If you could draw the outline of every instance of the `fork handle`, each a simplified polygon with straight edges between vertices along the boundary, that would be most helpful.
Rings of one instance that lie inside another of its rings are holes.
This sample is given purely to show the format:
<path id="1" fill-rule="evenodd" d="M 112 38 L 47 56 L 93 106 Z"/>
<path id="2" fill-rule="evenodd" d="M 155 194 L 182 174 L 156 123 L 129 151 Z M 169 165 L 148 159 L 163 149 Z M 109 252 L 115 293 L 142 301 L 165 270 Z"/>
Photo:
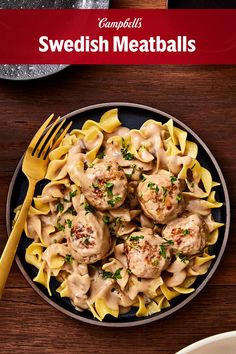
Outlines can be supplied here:
<path id="1" fill-rule="evenodd" d="M 0 260 L 0 299 L 1 299 L 6 282 L 13 262 L 17 249 L 24 227 L 25 221 L 27 217 L 28 211 L 31 204 L 34 193 L 35 188 L 37 181 L 28 178 L 29 183 L 28 190 L 24 202 L 22 206 L 18 217 L 16 221 L 8 239 Z"/>

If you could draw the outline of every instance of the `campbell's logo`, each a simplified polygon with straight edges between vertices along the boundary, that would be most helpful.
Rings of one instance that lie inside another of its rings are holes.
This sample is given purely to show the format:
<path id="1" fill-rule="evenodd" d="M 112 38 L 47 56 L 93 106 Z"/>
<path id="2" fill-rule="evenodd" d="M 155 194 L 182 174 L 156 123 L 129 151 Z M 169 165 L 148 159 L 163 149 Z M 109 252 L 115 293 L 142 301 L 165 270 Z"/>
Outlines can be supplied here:
<path id="1" fill-rule="evenodd" d="M 133 18 L 135 19 L 128 18 L 124 19 L 126 20 L 115 21 L 111 21 L 107 18 L 105 17 L 103 18 L 98 18 L 98 27 L 101 28 L 106 28 L 106 29 L 110 28 L 119 30 L 120 29 L 124 29 L 131 28 L 129 29 L 141 28 L 142 26 L 142 18 Z"/>

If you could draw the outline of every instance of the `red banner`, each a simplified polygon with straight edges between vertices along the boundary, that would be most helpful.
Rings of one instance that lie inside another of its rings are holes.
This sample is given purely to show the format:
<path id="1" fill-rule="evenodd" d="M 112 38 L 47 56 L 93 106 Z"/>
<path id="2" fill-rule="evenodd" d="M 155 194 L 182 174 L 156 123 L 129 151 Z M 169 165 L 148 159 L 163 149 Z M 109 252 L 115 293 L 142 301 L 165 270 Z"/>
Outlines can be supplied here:
<path id="1" fill-rule="evenodd" d="M 236 17 L 236 10 L 128 10 L 47 10 L 0 10 L 0 64 L 7 64 L 236 64 L 236 33 L 235 29 Z"/>

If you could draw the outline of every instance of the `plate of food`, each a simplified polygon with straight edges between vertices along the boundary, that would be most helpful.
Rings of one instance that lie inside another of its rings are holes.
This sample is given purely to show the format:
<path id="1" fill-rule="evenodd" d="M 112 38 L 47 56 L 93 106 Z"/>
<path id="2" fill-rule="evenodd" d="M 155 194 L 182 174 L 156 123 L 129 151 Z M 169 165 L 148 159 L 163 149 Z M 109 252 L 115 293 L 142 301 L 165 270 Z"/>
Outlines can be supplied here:
<path id="1" fill-rule="evenodd" d="M 190 128 L 172 116 L 151 107 L 129 103 L 106 103 L 83 108 L 62 117 L 73 123 L 71 129 L 56 149 L 51 151 L 45 179 L 38 183 L 33 201 L 29 211 L 15 260 L 26 279 L 42 298 L 62 312 L 81 321 L 102 326 L 124 327 L 140 325 L 169 316 L 192 300 L 203 288 L 216 270 L 225 249 L 229 230 L 230 210 L 228 193 L 222 173 L 215 159 L 205 144 Z M 8 234 L 16 219 L 27 190 L 27 181 L 22 172 L 20 160 L 9 188 L 6 216 Z"/>

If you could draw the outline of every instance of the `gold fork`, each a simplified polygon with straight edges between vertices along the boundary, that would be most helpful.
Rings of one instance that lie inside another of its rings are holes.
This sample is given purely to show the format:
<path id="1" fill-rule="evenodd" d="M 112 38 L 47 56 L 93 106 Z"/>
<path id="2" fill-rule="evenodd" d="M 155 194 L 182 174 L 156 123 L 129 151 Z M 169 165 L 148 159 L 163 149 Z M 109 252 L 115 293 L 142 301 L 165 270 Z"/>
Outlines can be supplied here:
<path id="1" fill-rule="evenodd" d="M 60 122 L 58 117 L 49 129 L 45 132 L 54 115 L 51 115 L 40 128 L 33 138 L 26 151 L 23 161 L 22 169 L 28 180 L 28 190 L 23 204 L 20 211 L 17 219 L 12 230 L 0 259 L 0 299 L 1 299 L 6 282 L 14 259 L 24 226 L 34 193 L 36 184 L 45 177 L 49 158 L 48 156 L 50 151 L 58 146 L 69 129 L 72 123 L 67 124 L 65 128 L 60 132 L 65 121 L 65 119 Z"/>

